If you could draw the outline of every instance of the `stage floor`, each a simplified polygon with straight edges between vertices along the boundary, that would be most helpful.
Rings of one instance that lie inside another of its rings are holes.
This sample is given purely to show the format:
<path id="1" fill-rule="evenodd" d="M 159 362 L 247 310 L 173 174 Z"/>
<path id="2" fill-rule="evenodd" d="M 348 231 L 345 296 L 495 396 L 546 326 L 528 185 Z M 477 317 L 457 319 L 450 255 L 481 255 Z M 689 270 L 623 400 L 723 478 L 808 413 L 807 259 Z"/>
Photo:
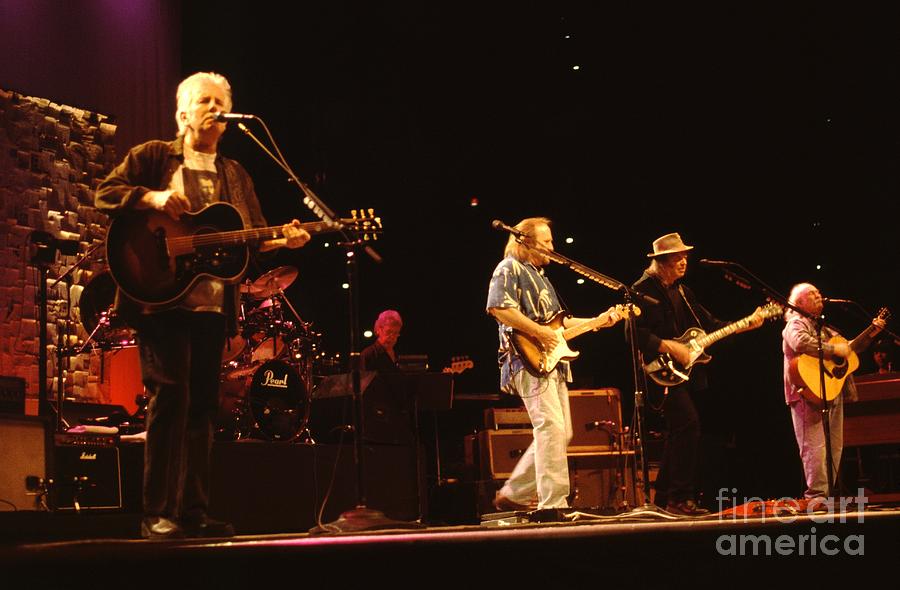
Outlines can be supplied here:
<path id="1" fill-rule="evenodd" d="M 524 513 L 506 513 L 492 524 L 447 527 L 403 528 L 347 533 L 240 535 L 230 539 L 151 541 L 136 539 L 138 518 L 133 515 L 63 515 L 21 512 L 0 514 L 0 528 L 4 533 L 0 563 L 5 579 L 21 579 L 25 588 L 125 587 L 268 588 L 278 585 L 336 584 L 339 588 L 362 582 L 406 586 L 429 584 L 485 587 L 520 580 L 531 587 L 541 584 L 577 583 L 619 587 L 702 587 L 725 584 L 743 587 L 754 581 L 780 585 L 792 579 L 875 583 L 878 576 L 895 576 L 900 546 L 900 506 L 869 505 L 862 511 L 807 513 L 753 514 L 753 510 L 714 514 L 703 518 L 676 517 L 655 511 L 639 509 L 615 516 L 601 516 L 577 511 L 562 522 L 527 522 Z M 104 536 L 104 530 L 127 534 Z M 60 538 L 52 541 L 53 528 Z"/>

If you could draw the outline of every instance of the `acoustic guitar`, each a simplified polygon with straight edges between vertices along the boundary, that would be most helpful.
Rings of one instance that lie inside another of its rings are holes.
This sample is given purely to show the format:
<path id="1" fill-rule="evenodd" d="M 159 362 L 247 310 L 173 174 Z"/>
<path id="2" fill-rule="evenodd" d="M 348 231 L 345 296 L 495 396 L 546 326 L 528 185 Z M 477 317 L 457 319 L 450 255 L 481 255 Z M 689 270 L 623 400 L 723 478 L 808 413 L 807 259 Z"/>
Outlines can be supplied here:
<path id="1" fill-rule="evenodd" d="M 123 213 L 113 218 L 107 234 L 106 252 L 111 274 L 116 283 L 130 298 L 147 306 L 162 308 L 173 305 L 183 298 L 201 277 L 213 277 L 228 283 L 240 282 L 249 262 L 249 245 L 283 237 L 282 226 L 245 229 L 241 215 L 235 207 L 225 202 L 216 202 L 194 213 L 184 213 L 178 221 L 157 210 L 134 210 Z M 370 210 L 352 211 L 354 217 L 330 223 L 322 221 L 301 224 L 302 228 L 311 234 L 344 230 L 363 234 L 364 240 L 381 232 L 381 220 Z"/>
<path id="2" fill-rule="evenodd" d="M 834 400 L 841 392 L 845 381 L 859 366 L 859 359 L 857 354 L 862 347 L 862 343 L 867 341 L 869 334 L 877 327 L 873 324 L 868 327 L 849 343 L 850 355 L 846 358 L 836 357 L 824 360 L 825 397 L 829 402 Z M 789 374 L 791 381 L 806 400 L 815 405 L 821 407 L 822 403 L 822 398 L 818 356 L 803 354 L 791 360 Z M 886 321 L 890 316 L 890 311 L 886 308 L 882 308 L 879 312 L 877 318 Z M 829 344 L 848 343 L 846 339 L 837 335 L 828 340 Z"/>

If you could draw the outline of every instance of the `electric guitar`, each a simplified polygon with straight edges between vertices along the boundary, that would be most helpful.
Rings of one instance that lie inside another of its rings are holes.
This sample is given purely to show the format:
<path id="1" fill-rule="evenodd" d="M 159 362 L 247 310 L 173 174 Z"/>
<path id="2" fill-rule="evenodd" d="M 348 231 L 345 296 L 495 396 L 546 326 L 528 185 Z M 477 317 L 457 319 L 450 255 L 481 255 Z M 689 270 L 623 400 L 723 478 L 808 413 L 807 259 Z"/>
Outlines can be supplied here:
<path id="1" fill-rule="evenodd" d="M 829 402 L 835 399 L 841 392 L 845 381 L 859 366 L 859 359 L 857 355 L 862 343 L 867 340 L 869 333 L 877 328 L 874 324 L 868 327 L 849 343 L 851 354 L 846 358 L 836 357 L 824 360 L 825 397 Z M 798 392 L 808 401 L 817 406 L 822 407 L 822 398 L 818 356 L 803 354 L 791 360 L 789 374 L 792 383 L 798 388 Z M 877 319 L 887 320 L 890 316 L 890 311 L 886 308 L 882 308 L 878 314 Z M 846 339 L 837 335 L 828 340 L 829 344 L 848 343 Z"/>
<path id="2" fill-rule="evenodd" d="M 721 339 L 749 326 L 753 316 L 752 314 L 707 335 L 700 327 L 691 327 L 680 337 L 674 340 L 685 345 L 690 350 L 690 360 L 684 367 L 668 353 L 663 353 L 653 360 L 643 366 L 645 373 L 658 384 L 665 387 L 675 386 L 689 380 L 690 373 L 694 365 L 708 363 L 712 357 L 705 352 L 706 348 Z M 762 308 L 761 314 L 764 319 L 774 318 L 783 314 L 783 307 L 776 303 L 770 303 Z"/>
<path id="3" fill-rule="evenodd" d="M 194 213 L 184 213 L 178 221 L 157 210 L 132 210 L 113 218 L 107 234 L 106 253 L 111 275 L 121 290 L 131 298 L 147 306 L 163 308 L 178 303 L 201 277 L 213 277 L 228 283 L 237 283 L 249 265 L 249 244 L 285 237 L 281 226 L 244 229 L 242 217 L 235 207 L 225 202 L 216 202 Z M 344 230 L 363 234 L 363 239 L 374 238 L 381 230 L 381 220 L 370 210 L 351 211 L 353 217 L 330 223 L 322 221 L 300 224 L 310 234 Z"/>
<path id="4" fill-rule="evenodd" d="M 540 376 L 545 376 L 554 370 L 557 364 L 562 360 L 573 360 L 578 357 L 580 353 L 569 348 L 568 341 L 584 333 L 606 324 L 613 313 L 618 315 L 616 321 L 632 316 L 638 316 L 641 312 L 637 306 L 631 305 L 618 305 L 610 308 L 599 316 L 576 326 L 566 329 L 563 324 L 565 312 L 561 311 L 545 322 L 537 322 L 541 325 L 549 327 L 557 332 L 558 340 L 556 347 L 549 351 L 545 350 L 536 338 L 519 330 L 514 329 L 509 335 L 510 342 L 529 371 Z"/>
<path id="5" fill-rule="evenodd" d="M 452 356 L 450 366 L 442 368 L 442 373 L 459 374 L 474 367 L 474 362 L 467 356 Z"/>

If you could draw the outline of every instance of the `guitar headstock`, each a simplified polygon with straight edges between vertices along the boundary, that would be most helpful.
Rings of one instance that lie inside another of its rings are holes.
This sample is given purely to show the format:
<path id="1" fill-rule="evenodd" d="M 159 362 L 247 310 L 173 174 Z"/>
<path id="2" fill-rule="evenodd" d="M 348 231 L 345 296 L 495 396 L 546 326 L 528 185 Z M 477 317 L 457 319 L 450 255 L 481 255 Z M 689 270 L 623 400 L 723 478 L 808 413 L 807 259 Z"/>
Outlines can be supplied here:
<path id="1" fill-rule="evenodd" d="M 766 320 L 782 316 L 784 313 L 784 309 L 782 305 L 776 302 L 771 302 L 762 307 L 760 313 L 761 317 Z"/>
<path id="2" fill-rule="evenodd" d="M 886 307 L 882 307 L 878 313 L 877 318 L 882 320 L 887 321 L 891 318 L 891 311 Z"/>
<path id="3" fill-rule="evenodd" d="M 606 314 L 610 315 L 614 312 L 618 315 L 618 319 L 627 319 L 630 317 L 636 317 L 641 315 L 641 309 L 637 306 L 633 304 L 619 304 L 612 307 L 607 310 Z"/>
<path id="4" fill-rule="evenodd" d="M 454 356 L 451 360 L 451 365 L 442 369 L 442 373 L 458 374 L 474 367 L 473 361 L 467 356 Z"/>
<path id="5" fill-rule="evenodd" d="M 371 208 L 367 209 L 354 209 L 350 211 L 352 217 L 339 219 L 339 222 L 345 230 L 358 234 L 360 239 L 364 241 L 377 240 L 378 235 L 383 231 L 381 218 L 375 214 L 374 209 Z"/>

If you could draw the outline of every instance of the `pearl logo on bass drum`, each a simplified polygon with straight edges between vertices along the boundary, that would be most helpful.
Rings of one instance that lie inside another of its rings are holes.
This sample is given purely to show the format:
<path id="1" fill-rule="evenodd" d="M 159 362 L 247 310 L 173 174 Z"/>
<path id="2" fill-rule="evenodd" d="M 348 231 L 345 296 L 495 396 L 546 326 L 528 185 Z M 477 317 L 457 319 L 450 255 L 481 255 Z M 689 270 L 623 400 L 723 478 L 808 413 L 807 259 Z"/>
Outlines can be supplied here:
<path id="1" fill-rule="evenodd" d="M 279 379 L 274 376 L 274 372 L 270 370 L 264 372 L 264 379 L 261 385 L 267 387 L 287 388 L 288 386 L 287 382 L 289 374 L 285 373 L 283 378 Z"/>

